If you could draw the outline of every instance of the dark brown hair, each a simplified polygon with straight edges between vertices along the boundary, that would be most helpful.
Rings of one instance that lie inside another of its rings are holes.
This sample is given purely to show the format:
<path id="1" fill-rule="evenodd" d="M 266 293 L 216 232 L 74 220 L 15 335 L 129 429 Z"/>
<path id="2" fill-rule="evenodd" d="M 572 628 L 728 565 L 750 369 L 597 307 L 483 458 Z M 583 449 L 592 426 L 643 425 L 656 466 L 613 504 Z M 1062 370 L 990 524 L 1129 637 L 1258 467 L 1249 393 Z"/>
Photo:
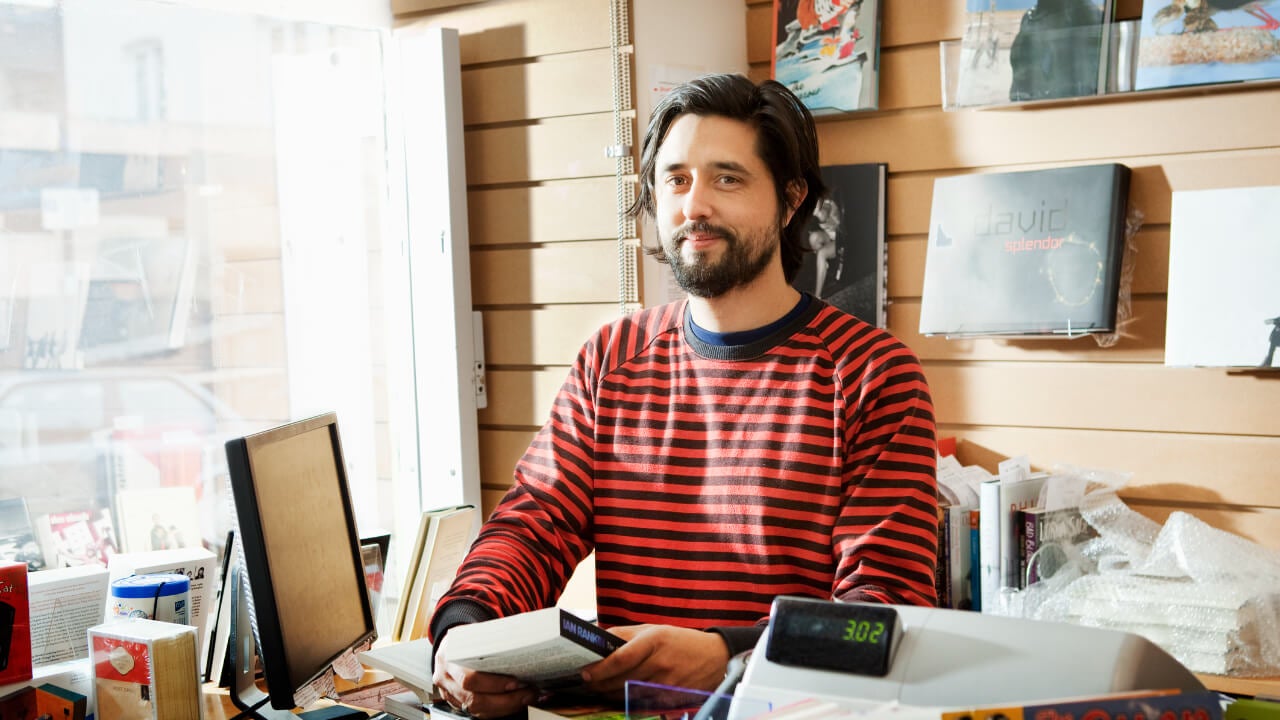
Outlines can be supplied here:
<path id="1" fill-rule="evenodd" d="M 805 250 L 805 227 L 818 201 L 826 192 L 820 173 L 817 136 L 812 115 L 799 99 L 784 85 L 773 80 L 767 80 L 757 85 L 744 76 L 736 74 L 715 74 L 702 76 L 678 86 L 663 98 L 653 110 L 641 149 L 640 193 L 628 213 L 636 217 L 642 212 L 654 217 L 656 210 L 654 189 L 657 153 L 670 126 L 680 115 L 720 116 L 748 123 L 756 129 L 756 151 L 771 173 L 780 210 L 788 207 L 787 188 L 799 182 L 807 190 L 789 222 L 781 231 L 780 253 L 785 277 L 789 284 L 798 272 Z M 645 252 L 665 262 L 661 247 L 646 247 Z"/>

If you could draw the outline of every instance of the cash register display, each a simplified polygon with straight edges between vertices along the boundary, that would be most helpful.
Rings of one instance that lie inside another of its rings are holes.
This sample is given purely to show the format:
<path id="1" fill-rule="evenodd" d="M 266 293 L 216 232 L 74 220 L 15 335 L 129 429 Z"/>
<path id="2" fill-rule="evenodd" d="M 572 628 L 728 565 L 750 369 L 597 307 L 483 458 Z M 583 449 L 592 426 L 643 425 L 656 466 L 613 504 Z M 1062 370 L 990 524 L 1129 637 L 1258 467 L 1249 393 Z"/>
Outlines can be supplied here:
<path id="1" fill-rule="evenodd" d="M 775 600 L 772 607 L 766 656 L 772 662 L 784 665 L 813 668 L 882 677 L 888 673 L 897 638 L 901 631 L 898 613 L 893 607 L 877 604 L 830 602 L 804 598 L 780 597 Z"/>

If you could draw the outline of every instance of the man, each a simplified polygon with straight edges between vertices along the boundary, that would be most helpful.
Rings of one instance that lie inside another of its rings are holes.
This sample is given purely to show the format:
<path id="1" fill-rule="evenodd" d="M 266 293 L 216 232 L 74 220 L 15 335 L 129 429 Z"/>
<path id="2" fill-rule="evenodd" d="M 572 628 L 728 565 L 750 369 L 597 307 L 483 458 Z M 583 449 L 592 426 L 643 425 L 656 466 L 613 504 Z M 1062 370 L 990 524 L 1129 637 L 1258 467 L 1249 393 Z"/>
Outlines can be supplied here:
<path id="1" fill-rule="evenodd" d="M 776 81 L 756 85 L 740 75 L 704 76 L 673 90 L 655 109 L 642 148 L 641 191 L 633 211 L 654 217 L 662 247 L 650 251 L 668 262 L 689 299 L 635 313 L 600 329 L 582 348 L 545 424 L 515 469 L 514 486 L 489 518 L 431 622 L 436 648 L 434 683 L 446 700 L 480 717 L 502 716 L 536 700 L 536 691 L 506 677 L 470 671 L 448 663 L 450 626 L 552 606 L 579 560 L 596 551 L 598 621 L 628 642 L 610 656 L 583 669 L 588 689 L 618 695 L 628 679 L 705 689 L 717 686 L 732 655 L 755 645 L 775 596 L 788 595 L 926 605 L 935 603 L 936 530 L 935 429 L 928 389 L 916 356 L 891 336 L 789 285 L 801 263 L 806 222 L 823 191 L 813 119 L 797 98 Z"/>

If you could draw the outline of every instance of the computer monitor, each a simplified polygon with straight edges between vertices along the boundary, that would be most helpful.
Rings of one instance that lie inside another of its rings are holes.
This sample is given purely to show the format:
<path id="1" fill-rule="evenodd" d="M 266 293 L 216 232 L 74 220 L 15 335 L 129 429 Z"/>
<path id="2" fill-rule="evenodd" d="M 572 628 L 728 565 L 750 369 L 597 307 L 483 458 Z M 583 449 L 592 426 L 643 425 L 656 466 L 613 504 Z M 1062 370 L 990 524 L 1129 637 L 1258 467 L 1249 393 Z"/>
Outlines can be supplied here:
<path id="1" fill-rule="evenodd" d="M 233 671 L 232 700 L 248 717 L 297 719 L 289 710 L 295 708 L 294 694 L 329 669 L 336 658 L 376 637 L 376 628 L 366 588 L 359 535 L 350 497 L 335 413 L 327 413 L 226 442 L 226 450 L 243 554 L 243 570 L 232 577 L 241 581 L 247 574 L 249 593 L 242 582 L 233 582 L 232 636 L 228 651 Z M 251 614 L 256 626 L 257 650 L 268 692 L 263 694 L 253 679 L 254 633 L 245 631 Z"/>

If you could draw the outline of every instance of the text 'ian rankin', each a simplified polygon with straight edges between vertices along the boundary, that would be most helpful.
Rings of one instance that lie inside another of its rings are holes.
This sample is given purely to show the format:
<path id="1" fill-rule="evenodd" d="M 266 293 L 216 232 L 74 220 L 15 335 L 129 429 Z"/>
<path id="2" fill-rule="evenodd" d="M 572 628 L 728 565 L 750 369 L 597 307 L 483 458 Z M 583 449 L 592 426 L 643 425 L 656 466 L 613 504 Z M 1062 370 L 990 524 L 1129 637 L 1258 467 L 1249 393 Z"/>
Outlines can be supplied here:
<path id="1" fill-rule="evenodd" d="M 1050 206 L 1047 200 L 1042 200 L 1038 207 L 1019 209 L 997 210 L 994 205 L 988 205 L 986 212 L 975 215 L 973 231 L 975 237 L 1003 238 L 1003 250 L 1012 253 L 1036 250 L 1051 250 L 1062 246 L 1069 223 L 1069 201 L 1064 198 L 1059 206 Z"/>

